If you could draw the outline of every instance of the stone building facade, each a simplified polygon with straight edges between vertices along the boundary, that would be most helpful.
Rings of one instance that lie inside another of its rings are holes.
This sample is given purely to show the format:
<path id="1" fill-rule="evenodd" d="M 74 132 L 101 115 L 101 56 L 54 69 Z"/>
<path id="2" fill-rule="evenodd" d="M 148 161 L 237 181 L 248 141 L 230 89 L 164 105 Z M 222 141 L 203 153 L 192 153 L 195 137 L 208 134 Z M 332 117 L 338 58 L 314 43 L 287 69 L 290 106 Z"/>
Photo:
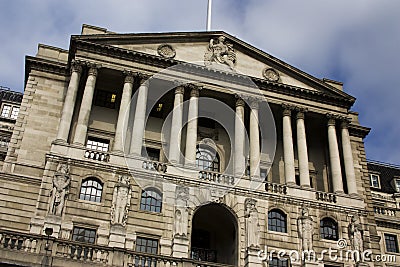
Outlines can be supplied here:
<path id="1" fill-rule="evenodd" d="M 39 44 L 37 56 L 26 56 L 25 91 L 1 174 L 0 209 L 1 240 L 0 259 L 3 264 L 69 266 L 100 265 L 128 266 L 384 266 L 380 263 L 334 257 L 322 253 L 330 248 L 342 251 L 369 251 L 374 255 L 381 255 L 380 235 L 377 229 L 363 140 L 370 130 L 360 125 L 356 113 L 350 110 L 356 99 L 344 92 L 342 83 L 327 79 L 318 79 L 224 32 L 207 32 L 120 34 L 84 24 L 81 35 L 71 36 L 69 50 Z M 316 256 L 302 259 L 301 255 L 305 250 L 313 250 Z M 300 254 L 296 260 L 293 252 Z"/>

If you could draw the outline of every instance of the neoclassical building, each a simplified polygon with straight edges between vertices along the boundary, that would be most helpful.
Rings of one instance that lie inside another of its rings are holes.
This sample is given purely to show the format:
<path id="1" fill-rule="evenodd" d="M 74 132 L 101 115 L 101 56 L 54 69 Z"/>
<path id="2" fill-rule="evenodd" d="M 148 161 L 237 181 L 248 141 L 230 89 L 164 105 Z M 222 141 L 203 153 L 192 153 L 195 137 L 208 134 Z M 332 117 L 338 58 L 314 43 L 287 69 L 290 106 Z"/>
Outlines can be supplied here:
<path id="1" fill-rule="evenodd" d="M 381 255 L 381 236 L 378 232 L 363 140 L 370 130 L 359 124 L 357 113 L 350 110 L 356 99 L 343 91 L 343 84 L 334 80 L 316 78 L 224 32 L 192 32 L 121 34 L 84 24 L 81 35 L 71 35 L 69 50 L 39 44 L 36 56 L 26 56 L 25 89 L 19 113 L 3 164 L 0 187 L 0 262 L 13 266 L 203 266 L 384 266 L 384 263 L 338 257 L 339 253 L 369 251 L 372 256 Z M 293 257 L 295 251 L 300 254 L 309 250 L 315 251 L 315 256 L 309 258 Z M 330 249 L 336 250 L 336 257 L 322 252 Z"/>

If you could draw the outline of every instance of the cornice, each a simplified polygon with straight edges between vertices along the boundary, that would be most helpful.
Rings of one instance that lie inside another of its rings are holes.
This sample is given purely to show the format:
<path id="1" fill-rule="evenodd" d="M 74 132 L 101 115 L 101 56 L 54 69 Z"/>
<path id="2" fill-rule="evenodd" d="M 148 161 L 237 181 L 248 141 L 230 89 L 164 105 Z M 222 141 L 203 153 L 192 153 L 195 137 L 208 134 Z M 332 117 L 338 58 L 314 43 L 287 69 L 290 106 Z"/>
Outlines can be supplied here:
<path id="1" fill-rule="evenodd" d="M 351 136 L 354 136 L 359 137 L 364 139 L 369 133 L 371 130 L 371 128 L 366 127 L 358 125 L 350 124 L 349 123 L 348 128 L 349 132 Z"/>
<path id="2" fill-rule="evenodd" d="M 232 72 L 226 72 L 221 70 L 211 69 L 206 67 L 173 59 L 165 58 L 158 56 L 130 50 L 110 45 L 95 43 L 79 39 L 71 39 L 71 51 L 75 51 L 77 49 L 102 55 L 114 57 L 122 59 L 134 60 L 136 62 L 162 68 L 167 68 L 179 64 L 184 67 L 180 71 L 191 74 L 195 74 L 207 78 L 225 81 L 242 85 L 248 86 L 250 82 L 249 79 L 262 89 L 261 90 L 274 92 L 290 96 L 297 97 L 322 103 L 331 104 L 349 109 L 355 103 L 355 98 L 348 96 L 338 96 L 320 91 L 312 90 L 276 82 L 269 81 Z M 69 56 L 73 59 L 73 54 Z"/>
<path id="3" fill-rule="evenodd" d="M 69 74 L 68 70 L 68 66 L 66 63 L 62 63 L 53 61 L 46 59 L 35 57 L 30 56 L 26 56 L 25 61 L 25 85 L 31 71 L 32 70 L 36 70 L 59 75 L 66 76 Z"/>
<path id="4" fill-rule="evenodd" d="M 112 43 L 117 43 L 132 42 L 133 39 L 137 44 L 151 42 L 155 43 L 160 42 L 181 42 L 200 41 L 209 42 L 210 38 L 223 36 L 231 42 L 236 48 L 241 47 L 250 56 L 263 62 L 268 61 L 267 64 L 285 73 L 290 72 L 296 76 L 296 78 L 310 85 L 310 82 L 323 88 L 327 88 L 332 91 L 345 98 L 347 98 L 353 103 L 355 102 L 355 98 L 343 91 L 338 89 L 333 86 L 328 84 L 323 80 L 317 78 L 263 51 L 242 40 L 223 31 L 208 31 L 206 32 L 176 32 L 154 33 L 119 33 L 90 35 L 73 35 L 71 39 L 82 40 L 87 40 L 91 42 Z"/>

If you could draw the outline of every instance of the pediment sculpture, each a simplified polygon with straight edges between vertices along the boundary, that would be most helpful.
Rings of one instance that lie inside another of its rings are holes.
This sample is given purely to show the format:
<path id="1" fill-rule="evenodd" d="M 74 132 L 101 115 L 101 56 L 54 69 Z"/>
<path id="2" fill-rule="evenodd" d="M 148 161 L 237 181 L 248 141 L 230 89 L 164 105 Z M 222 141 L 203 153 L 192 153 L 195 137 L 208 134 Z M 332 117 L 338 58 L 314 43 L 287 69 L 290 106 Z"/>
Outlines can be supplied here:
<path id="1" fill-rule="evenodd" d="M 226 41 L 224 36 L 221 36 L 217 38 L 219 39 L 211 39 L 204 57 L 204 61 L 206 66 L 210 66 L 214 63 L 227 65 L 233 71 L 236 63 L 236 54 L 232 44 Z"/>

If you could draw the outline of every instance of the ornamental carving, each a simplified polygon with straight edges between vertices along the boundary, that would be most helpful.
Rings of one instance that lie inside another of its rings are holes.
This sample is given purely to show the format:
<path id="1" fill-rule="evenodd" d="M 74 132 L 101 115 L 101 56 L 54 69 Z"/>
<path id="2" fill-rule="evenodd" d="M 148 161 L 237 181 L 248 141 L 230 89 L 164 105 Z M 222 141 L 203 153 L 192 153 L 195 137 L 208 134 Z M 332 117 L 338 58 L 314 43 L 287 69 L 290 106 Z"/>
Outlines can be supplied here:
<path id="1" fill-rule="evenodd" d="M 129 209 L 130 205 L 131 193 L 130 179 L 129 176 L 121 175 L 120 174 L 118 183 L 114 186 L 113 198 L 111 210 L 111 224 L 119 224 L 125 227 L 126 223 Z"/>
<path id="2" fill-rule="evenodd" d="M 159 55 L 165 58 L 174 58 L 176 54 L 176 52 L 174 48 L 171 45 L 167 44 L 163 44 L 158 47 L 157 51 Z"/>
<path id="3" fill-rule="evenodd" d="M 51 192 L 50 199 L 49 208 L 48 213 L 54 215 L 61 216 L 65 205 L 65 201 L 67 196 L 69 192 L 69 188 L 71 181 L 69 171 L 69 165 L 66 163 L 59 163 L 57 170 L 53 178 L 53 188 Z"/>
<path id="4" fill-rule="evenodd" d="M 260 247 L 259 238 L 260 226 L 258 220 L 258 212 L 256 206 L 257 201 L 255 199 L 247 198 L 245 201 L 245 211 L 246 225 L 247 247 L 252 248 L 258 248 Z"/>
<path id="5" fill-rule="evenodd" d="M 308 207 L 302 207 L 301 211 L 301 215 L 299 216 L 297 221 L 298 227 L 298 233 L 302 243 L 301 248 L 302 246 L 302 251 L 311 251 L 313 248 L 313 241 L 314 227 L 314 223 L 312 218 L 309 214 L 309 212 Z"/>
<path id="6" fill-rule="evenodd" d="M 279 73 L 275 70 L 272 68 L 265 68 L 262 73 L 265 79 L 270 80 L 268 81 L 278 82 L 280 78 Z"/>
<path id="7" fill-rule="evenodd" d="M 212 63 L 224 64 L 228 66 L 232 70 L 233 70 L 236 63 L 236 54 L 233 48 L 232 44 L 226 41 L 224 36 L 220 36 L 217 40 L 213 39 L 210 40 L 209 45 L 205 54 L 204 59 L 205 65 L 208 66 L 212 65 Z"/>

